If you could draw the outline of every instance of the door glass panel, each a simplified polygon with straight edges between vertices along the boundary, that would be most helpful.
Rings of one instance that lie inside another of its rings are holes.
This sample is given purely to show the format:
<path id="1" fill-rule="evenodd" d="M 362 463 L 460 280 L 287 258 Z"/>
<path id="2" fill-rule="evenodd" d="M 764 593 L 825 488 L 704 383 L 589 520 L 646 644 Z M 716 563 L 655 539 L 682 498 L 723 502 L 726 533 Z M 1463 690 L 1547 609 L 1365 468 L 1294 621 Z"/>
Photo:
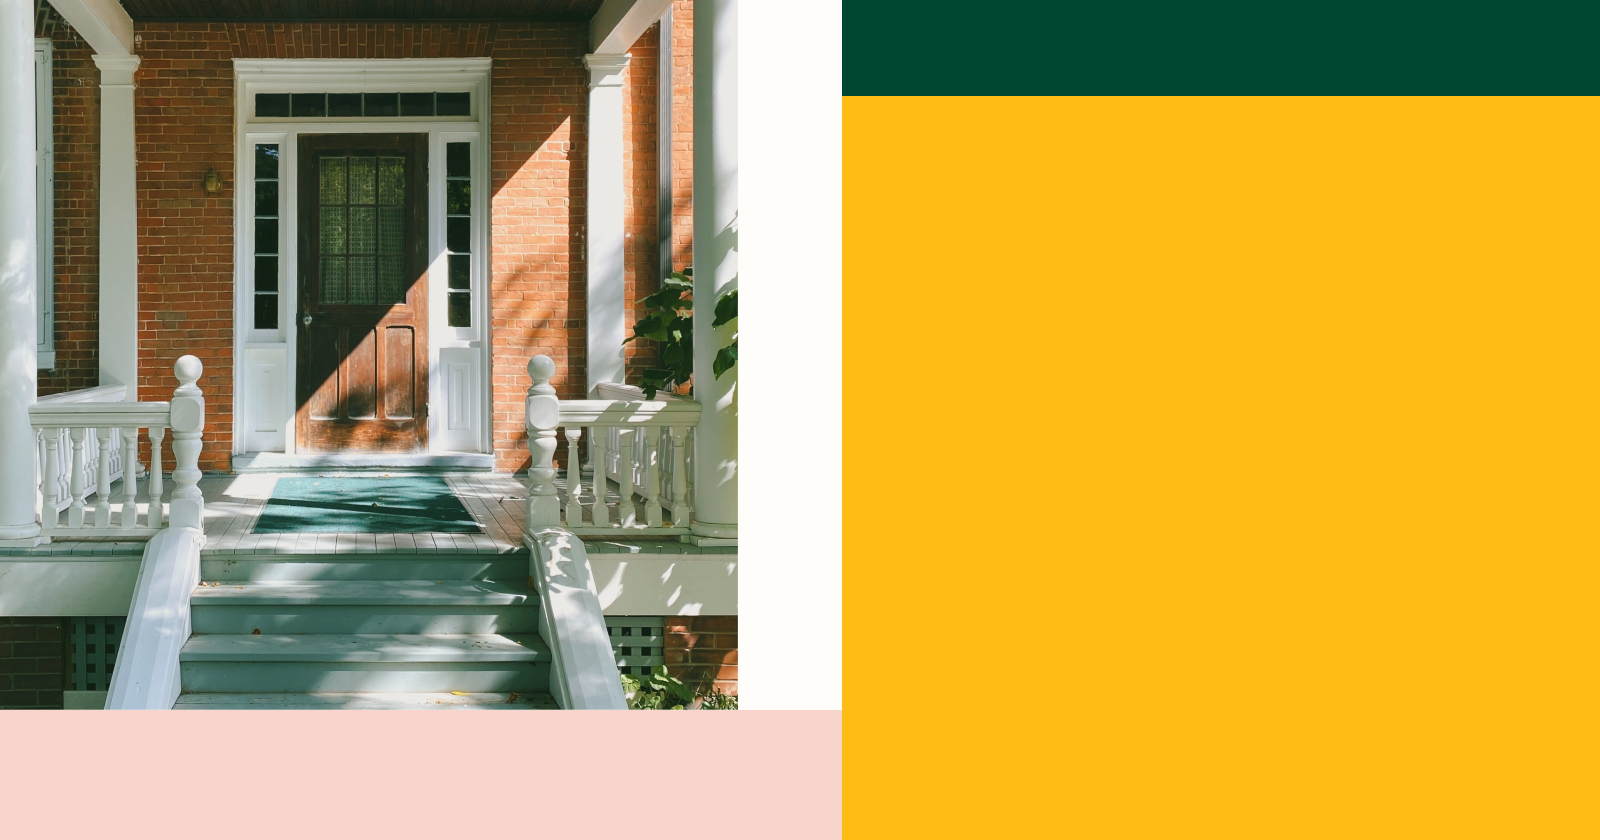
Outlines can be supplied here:
<path id="1" fill-rule="evenodd" d="M 319 250 L 322 255 L 342 254 L 346 252 L 346 210 L 343 206 L 329 207 L 321 207 Z"/>
<path id="2" fill-rule="evenodd" d="M 341 256 L 329 257 L 324 255 L 321 259 L 320 288 L 320 302 L 327 304 L 341 304 L 345 302 L 345 258 Z"/>
<path id="3" fill-rule="evenodd" d="M 370 254 L 375 253 L 376 240 L 377 208 L 369 207 L 351 206 L 349 213 L 349 253 L 354 254 Z"/>
<path id="4" fill-rule="evenodd" d="M 404 200 L 405 185 L 404 158 L 396 157 L 384 157 L 379 159 L 380 163 L 380 203 L 387 205 L 395 205 L 402 204 Z"/>
<path id="5" fill-rule="evenodd" d="M 349 260 L 349 280 L 348 303 L 355 305 L 370 305 L 376 303 L 375 258 L 370 256 L 352 256 Z"/>
<path id="6" fill-rule="evenodd" d="M 332 204 L 344 204 L 346 200 L 346 159 L 341 157 L 323 157 L 320 162 L 319 184 L 320 202 L 325 205 Z"/>
<path id="7" fill-rule="evenodd" d="M 386 304 L 401 304 L 406 302 L 406 287 L 404 275 L 404 258 L 399 256 L 379 256 L 378 260 L 379 274 L 379 302 Z"/>
<path id="8" fill-rule="evenodd" d="M 376 186 L 376 159 L 368 157 L 351 157 L 349 169 L 349 204 L 373 204 L 375 200 Z"/>
<path id="9" fill-rule="evenodd" d="M 378 209 L 379 228 L 377 252 L 383 254 L 402 254 L 404 235 L 404 207 L 382 207 Z"/>

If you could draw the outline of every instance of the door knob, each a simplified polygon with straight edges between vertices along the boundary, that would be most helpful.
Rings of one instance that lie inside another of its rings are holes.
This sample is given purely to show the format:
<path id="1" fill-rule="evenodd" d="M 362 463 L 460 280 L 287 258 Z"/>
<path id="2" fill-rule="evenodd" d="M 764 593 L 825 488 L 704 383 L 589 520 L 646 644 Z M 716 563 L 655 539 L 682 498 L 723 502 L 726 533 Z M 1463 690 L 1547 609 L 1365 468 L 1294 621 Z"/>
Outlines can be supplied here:
<path id="1" fill-rule="evenodd" d="M 307 314 L 302 317 L 302 323 L 306 326 L 310 326 L 312 322 L 312 315 Z"/>

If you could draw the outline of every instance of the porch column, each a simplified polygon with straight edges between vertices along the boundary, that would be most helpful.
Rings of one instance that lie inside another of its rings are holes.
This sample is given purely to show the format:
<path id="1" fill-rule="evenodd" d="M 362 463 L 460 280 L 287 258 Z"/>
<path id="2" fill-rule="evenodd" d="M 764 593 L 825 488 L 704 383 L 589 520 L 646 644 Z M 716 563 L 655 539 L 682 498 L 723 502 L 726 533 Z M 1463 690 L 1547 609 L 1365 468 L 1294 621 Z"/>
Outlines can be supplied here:
<path id="1" fill-rule="evenodd" d="M 134 74 L 140 62 L 139 56 L 93 55 L 101 74 L 100 202 L 99 214 L 99 384 L 126 384 L 126 401 L 137 401 L 137 215 L 135 191 Z"/>
<path id="2" fill-rule="evenodd" d="M 694 9 L 694 142 L 694 393 L 703 408 L 694 446 L 695 509 L 690 531 L 703 537 L 737 538 L 738 513 L 738 467 L 737 366 L 717 379 L 711 369 L 717 351 L 731 341 L 735 331 L 732 324 L 713 329 L 715 303 L 721 294 L 738 288 L 738 175 L 737 0 L 699 0 Z"/>
<path id="3" fill-rule="evenodd" d="M 0 543 L 37 545 L 40 529 L 35 517 L 35 445 L 28 410 L 36 400 L 37 381 L 36 354 L 37 215 L 33 38 L 34 3 L 30 0 L 0 0 L 0 114 L 6 117 L 0 120 Z"/>
<path id="4" fill-rule="evenodd" d="M 625 334 L 624 287 L 624 219 L 622 74 L 631 57 L 626 54 L 589 54 L 583 59 L 590 72 L 588 123 L 586 208 L 587 324 L 587 388 L 591 391 L 602 382 L 625 382 L 623 347 Z"/>

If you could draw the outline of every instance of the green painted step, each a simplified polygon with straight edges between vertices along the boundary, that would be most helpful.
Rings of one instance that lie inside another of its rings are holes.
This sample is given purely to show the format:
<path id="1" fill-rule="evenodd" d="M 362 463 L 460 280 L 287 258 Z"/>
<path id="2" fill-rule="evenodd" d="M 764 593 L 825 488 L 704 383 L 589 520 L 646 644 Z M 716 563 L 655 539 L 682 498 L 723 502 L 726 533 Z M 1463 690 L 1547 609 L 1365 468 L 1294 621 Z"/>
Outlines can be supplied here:
<path id="1" fill-rule="evenodd" d="M 201 555 L 201 580 L 216 582 L 346 580 L 526 580 L 529 572 L 529 558 L 526 551 L 496 555 L 482 554 L 266 554 Z"/>
<path id="2" fill-rule="evenodd" d="M 400 710 L 447 710 L 499 711 L 552 710 L 558 708 L 553 697 L 545 692 L 531 692 L 525 695 L 514 695 L 507 693 L 473 693 L 460 696 L 448 693 L 266 693 L 246 694 L 224 693 L 182 694 L 173 709 L 181 710 L 230 709 Z"/>
<path id="3" fill-rule="evenodd" d="M 218 692 L 241 693 L 450 692 L 520 692 L 548 690 L 551 655 L 547 646 L 536 634 L 422 635 L 404 634 L 382 635 L 355 634 L 263 635 L 194 635 L 180 652 L 182 690 L 186 693 Z"/>
<path id="4" fill-rule="evenodd" d="M 506 584 L 489 581 L 252 581 L 199 586 L 191 599 L 193 633 L 247 635 L 259 631 L 265 635 L 319 634 L 451 635 L 501 633 L 538 633 L 538 604 L 524 584 Z"/>

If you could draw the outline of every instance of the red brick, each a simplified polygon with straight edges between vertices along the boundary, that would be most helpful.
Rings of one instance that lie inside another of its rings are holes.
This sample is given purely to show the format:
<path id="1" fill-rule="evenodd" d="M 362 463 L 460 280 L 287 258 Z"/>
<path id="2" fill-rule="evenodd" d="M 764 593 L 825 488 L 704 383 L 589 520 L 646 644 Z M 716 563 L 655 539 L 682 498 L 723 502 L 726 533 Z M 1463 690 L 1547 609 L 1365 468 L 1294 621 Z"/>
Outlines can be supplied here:
<path id="1" fill-rule="evenodd" d="M 738 628 L 738 616 L 700 616 L 695 618 L 695 629 L 701 632 L 721 632 L 736 633 Z"/>
<path id="2" fill-rule="evenodd" d="M 736 664 L 737 652 L 729 650 L 705 650 L 697 649 L 689 652 L 690 661 L 694 663 L 717 664 Z"/>

